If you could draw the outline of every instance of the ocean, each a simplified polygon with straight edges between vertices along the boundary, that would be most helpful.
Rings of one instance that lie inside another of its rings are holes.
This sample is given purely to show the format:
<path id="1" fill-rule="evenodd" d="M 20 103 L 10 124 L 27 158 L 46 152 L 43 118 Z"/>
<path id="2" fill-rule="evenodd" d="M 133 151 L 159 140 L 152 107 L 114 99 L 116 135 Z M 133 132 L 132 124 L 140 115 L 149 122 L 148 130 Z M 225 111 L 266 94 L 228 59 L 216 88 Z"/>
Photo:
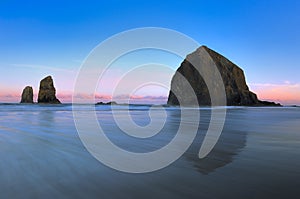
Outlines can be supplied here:
<path id="1" fill-rule="evenodd" d="M 111 199 L 120 198 L 169 198 L 173 199 L 186 198 L 190 199 L 249 198 L 300 198 L 300 108 L 296 107 L 226 107 L 227 113 L 224 128 L 218 141 L 211 152 L 203 159 L 198 158 L 198 153 L 209 125 L 212 109 L 207 107 L 196 109 L 200 114 L 200 119 L 197 135 L 192 144 L 184 154 L 170 165 L 156 171 L 145 173 L 128 173 L 119 171 L 109 167 L 100 162 L 91 155 L 81 141 L 74 122 L 72 104 L 56 105 L 42 105 L 0 104 L 0 198 L 107 198 Z M 157 150 L 167 144 L 173 139 L 177 132 L 182 114 L 180 108 L 172 107 L 154 107 L 149 115 L 150 106 L 114 106 L 114 112 L 109 105 L 95 106 L 95 113 L 100 125 L 108 138 L 119 147 L 135 153 L 144 153 Z M 130 136 L 123 132 L 113 118 L 114 114 L 122 118 L 125 113 L 130 113 L 133 121 L 140 126 L 147 126 L 151 121 L 159 122 L 162 108 L 166 116 L 166 120 L 160 132 L 152 137 L 140 139 Z M 81 105 L 76 107 L 82 112 L 89 110 L 94 105 Z M 111 152 L 112 158 L 115 153 Z"/>

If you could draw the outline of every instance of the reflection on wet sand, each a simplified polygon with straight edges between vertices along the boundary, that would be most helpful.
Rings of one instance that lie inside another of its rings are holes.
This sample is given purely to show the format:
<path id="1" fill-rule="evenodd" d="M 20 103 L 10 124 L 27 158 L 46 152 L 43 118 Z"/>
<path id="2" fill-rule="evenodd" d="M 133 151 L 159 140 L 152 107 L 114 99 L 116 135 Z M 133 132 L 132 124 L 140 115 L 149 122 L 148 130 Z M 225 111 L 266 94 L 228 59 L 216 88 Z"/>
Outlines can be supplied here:
<path id="1" fill-rule="evenodd" d="M 201 118 L 199 131 L 194 143 L 190 148 L 190 150 L 184 155 L 188 160 L 193 162 L 194 167 L 202 174 L 208 174 L 215 171 L 217 169 L 225 166 L 233 161 L 234 161 L 234 156 L 238 154 L 246 145 L 247 133 L 247 128 L 243 127 L 243 122 L 239 123 L 238 120 L 245 120 L 245 114 L 232 114 L 232 110 L 229 109 L 227 113 L 227 119 L 224 126 L 222 133 L 213 149 L 205 158 L 201 159 L 198 156 L 199 149 L 203 141 L 203 139 L 208 127 L 210 115 L 210 110 L 201 110 Z"/>

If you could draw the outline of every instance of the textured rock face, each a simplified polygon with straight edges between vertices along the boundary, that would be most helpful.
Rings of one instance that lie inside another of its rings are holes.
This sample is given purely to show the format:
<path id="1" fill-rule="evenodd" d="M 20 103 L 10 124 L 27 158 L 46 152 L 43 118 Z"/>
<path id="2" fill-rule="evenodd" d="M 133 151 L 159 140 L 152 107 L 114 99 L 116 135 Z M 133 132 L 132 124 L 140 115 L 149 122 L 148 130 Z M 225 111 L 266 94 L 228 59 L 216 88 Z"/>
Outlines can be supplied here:
<path id="1" fill-rule="evenodd" d="M 202 63 L 201 67 L 208 67 L 202 65 L 208 63 L 211 59 L 217 67 L 223 80 L 226 96 L 228 106 L 266 106 L 264 105 L 272 106 L 279 105 L 272 102 L 267 102 L 258 100 L 256 94 L 250 91 L 246 83 L 244 74 L 243 70 L 223 56 L 205 46 L 202 46 L 188 56 L 189 60 L 193 60 L 193 63 L 200 62 Z M 208 88 L 204 80 L 197 70 L 193 66 L 186 58 L 181 64 L 172 79 L 171 86 L 171 90 L 168 99 L 168 105 L 180 105 L 179 102 L 180 101 L 185 105 L 190 105 L 192 106 L 197 104 L 190 103 L 190 96 L 186 94 L 184 84 L 179 78 L 180 74 L 187 80 L 193 89 L 197 97 L 198 105 L 203 106 L 207 106 L 211 105 L 211 101 Z M 177 97 L 175 95 L 173 91 L 176 91 Z"/>
<path id="2" fill-rule="evenodd" d="M 23 90 L 21 98 L 21 102 L 19 103 L 33 103 L 33 91 L 32 87 L 28 86 L 26 86 Z"/>
<path id="3" fill-rule="evenodd" d="M 38 103 L 43 103 L 56 104 L 60 104 L 60 102 L 56 97 L 56 90 L 54 86 L 53 80 L 51 76 L 49 76 L 40 81 L 40 85 L 38 97 Z"/>

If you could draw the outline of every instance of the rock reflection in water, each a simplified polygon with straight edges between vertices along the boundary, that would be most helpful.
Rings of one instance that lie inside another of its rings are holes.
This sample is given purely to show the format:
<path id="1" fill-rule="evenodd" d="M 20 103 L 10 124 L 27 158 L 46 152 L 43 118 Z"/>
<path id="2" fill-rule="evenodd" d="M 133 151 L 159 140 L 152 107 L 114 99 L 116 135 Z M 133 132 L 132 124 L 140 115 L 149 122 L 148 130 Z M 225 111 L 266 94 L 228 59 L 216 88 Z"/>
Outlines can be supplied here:
<path id="1" fill-rule="evenodd" d="M 246 119 L 244 114 L 242 113 L 238 115 L 235 112 L 234 116 L 229 108 L 227 114 L 227 118 L 222 133 L 213 149 L 205 158 L 201 159 L 198 156 L 199 150 L 202 143 L 208 127 L 210 119 L 210 110 L 201 110 L 201 119 L 198 134 L 193 144 L 185 155 L 187 159 L 194 162 L 194 165 L 200 173 L 204 174 L 208 174 L 215 171 L 217 169 L 225 166 L 233 161 L 234 161 L 234 156 L 238 154 L 246 145 L 247 133 L 247 129 L 241 121 L 240 125 L 237 121 Z"/>

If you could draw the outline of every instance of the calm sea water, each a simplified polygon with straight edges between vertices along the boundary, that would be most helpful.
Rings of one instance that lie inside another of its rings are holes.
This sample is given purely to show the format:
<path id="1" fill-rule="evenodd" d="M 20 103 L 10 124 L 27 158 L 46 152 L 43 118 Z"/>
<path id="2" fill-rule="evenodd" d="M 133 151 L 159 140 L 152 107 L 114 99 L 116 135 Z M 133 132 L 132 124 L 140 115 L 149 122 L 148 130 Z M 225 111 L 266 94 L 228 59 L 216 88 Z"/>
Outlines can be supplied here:
<path id="1" fill-rule="evenodd" d="M 117 171 L 105 166 L 92 157 L 84 147 L 79 138 L 74 123 L 71 105 L 34 105 L 0 104 L 0 198 L 167 198 L 244 198 L 300 198 L 300 108 L 285 107 L 273 108 L 250 108 L 244 107 L 228 108 L 226 121 L 221 137 L 212 152 L 205 159 L 199 159 L 197 155 L 209 123 L 211 110 L 207 108 L 200 109 L 201 119 L 197 137 L 187 152 L 179 159 L 169 166 L 159 171 L 143 174 L 130 174 Z M 180 118 L 180 109 L 174 108 L 166 108 L 167 116 L 167 121 L 160 134 L 152 138 L 141 140 L 126 136 L 115 123 L 109 106 L 97 106 L 96 111 L 100 123 L 110 139 L 124 149 L 136 152 L 144 152 L 158 149 L 170 141 L 176 132 Z M 150 121 L 148 106 L 134 106 L 129 108 L 133 119 L 140 126 L 147 125 Z M 123 115 L 128 108 L 119 106 L 117 114 Z M 87 106 L 83 104 L 82 111 Z"/>

